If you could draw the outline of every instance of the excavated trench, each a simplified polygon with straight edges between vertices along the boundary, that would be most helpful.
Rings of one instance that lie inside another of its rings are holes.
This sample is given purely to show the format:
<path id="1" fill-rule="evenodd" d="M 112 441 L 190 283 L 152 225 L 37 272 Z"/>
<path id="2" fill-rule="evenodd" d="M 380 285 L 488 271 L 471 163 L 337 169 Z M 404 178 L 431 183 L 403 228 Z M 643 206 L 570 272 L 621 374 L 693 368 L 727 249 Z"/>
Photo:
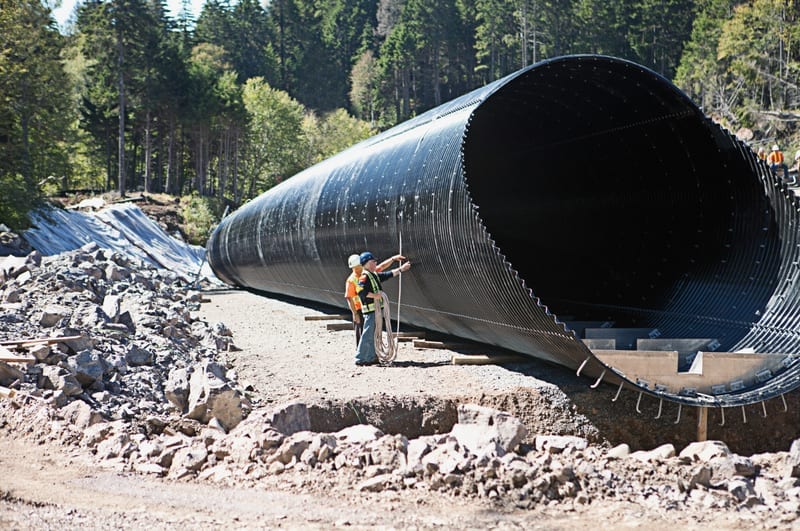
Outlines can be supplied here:
<path id="1" fill-rule="evenodd" d="M 316 400 L 308 403 L 312 431 L 330 433 L 358 424 L 370 424 L 389 434 L 402 434 L 411 439 L 427 435 L 448 433 L 457 421 L 457 404 L 471 403 L 504 411 L 518 418 L 526 425 L 529 435 L 522 443 L 533 444 L 536 435 L 570 435 L 586 438 L 590 443 L 611 446 L 626 443 L 633 450 L 649 450 L 669 442 L 679 450 L 697 440 L 697 408 L 682 408 L 679 419 L 677 405 L 668 403 L 662 406 L 661 417 L 657 418 L 660 403 L 647 397 L 639 405 L 642 414 L 636 412 L 638 395 L 627 393 L 612 405 L 613 389 L 588 390 L 584 381 L 560 390 L 570 396 L 566 400 L 561 393 L 527 388 L 516 390 L 512 393 L 497 393 L 455 397 L 419 396 L 369 398 L 345 400 Z M 741 455 L 785 451 L 796 438 L 800 414 L 795 407 L 784 413 L 781 401 L 767 403 L 768 413 L 765 418 L 760 405 L 725 409 L 724 418 L 720 409 L 710 411 L 708 422 L 708 440 L 723 440 L 731 450 Z M 800 394 L 794 392 L 787 395 L 787 401 L 797 404 Z"/>

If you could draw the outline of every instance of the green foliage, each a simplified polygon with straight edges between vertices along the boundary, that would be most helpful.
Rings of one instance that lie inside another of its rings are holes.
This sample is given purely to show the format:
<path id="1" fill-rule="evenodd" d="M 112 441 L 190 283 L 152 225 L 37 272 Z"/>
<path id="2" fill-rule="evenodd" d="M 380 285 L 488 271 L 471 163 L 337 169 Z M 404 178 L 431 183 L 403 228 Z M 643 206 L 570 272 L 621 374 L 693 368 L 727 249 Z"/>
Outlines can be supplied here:
<path id="1" fill-rule="evenodd" d="M 291 176 L 303 168 L 307 151 L 307 141 L 302 128 L 305 108 L 285 92 L 271 87 L 261 78 L 253 78 L 246 82 L 243 93 L 243 101 L 249 117 L 247 128 L 247 138 L 241 160 L 244 174 L 249 178 L 243 194 L 244 198 L 252 198 L 283 180 Z"/>
<path id="2" fill-rule="evenodd" d="M 761 138 L 792 139 L 800 116 L 800 4 L 778 0 L 274 0 L 207 0 L 195 27 L 186 17 L 170 21 L 161 0 L 83 0 L 70 35 L 60 35 L 49 20 L 48 4 L 35 0 L 0 0 L 0 208 L 7 219 L 23 219 L 10 210 L 25 207 L 39 195 L 67 188 L 112 188 L 115 182 L 179 195 L 191 192 L 238 205 L 292 175 L 374 133 L 532 63 L 568 53 L 600 53 L 633 60 L 675 80 L 710 116 L 732 129 L 748 126 Z"/>
<path id="3" fill-rule="evenodd" d="M 269 38 L 269 19 L 266 11 L 256 0 L 240 0 L 233 5 L 215 0 L 211 0 L 206 3 L 197 23 L 195 34 L 198 41 L 216 45 L 223 49 L 225 58 L 237 75 L 238 82 L 242 83 L 253 77 L 262 77 L 272 80 L 277 80 L 276 64 Z"/>
<path id="4" fill-rule="evenodd" d="M 27 180 L 21 174 L 5 173 L 0 175 L 0 216 L 0 223 L 3 223 L 13 230 L 20 231 L 28 228 L 30 223 L 27 217 L 27 214 L 37 202 L 37 196 L 33 193 Z"/>
<path id="5" fill-rule="evenodd" d="M 181 197 L 181 207 L 182 227 L 189 243 L 204 246 L 212 230 L 216 225 L 219 220 L 220 215 L 215 213 L 218 209 L 218 202 L 212 198 L 199 196 L 196 192 L 190 195 Z"/>
<path id="6" fill-rule="evenodd" d="M 353 108 L 359 117 L 374 124 L 376 116 L 376 101 L 378 86 L 378 77 L 377 62 L 371 50 L 366 50 L 356 62 L 351 72 L 351 86 L 349 94 L 350 102 Z"/>
<path id="7" fill-rule="evenodd" d="M 676 82 L 703 107 L 704 111 L 731 130 L 747 127 L 754 130 L 754 143 L 790 145 L 797 141 L 800 118 L 797 108 L 800 103 L 800 35 L 798 24 L 800 17 L 800 4 L 778 0 L 755 0 L 747 2 L 728 0 L 706 0 L 700 4 L 694 24 L 692 36 L 677 72 Z"/>
<path id="8" fill-rule="evenodd" d="M 52 177 L 60 177 L 69 171 L 67 158 L 61 144 L 67 136 L 70 113 L 68 87 L 64 80 L 64 70 L 60 55 L 64 43 L 63 38 L 50 24 L 49 13 L 38 0 L 5 0 L 0 3 L 0 183 L 3 187 L 0 192 L 5 204 L 3 215 L 9 215 L 9 206 L 27 205 L 39 195 L 38 183 Z"/>
<path id="9" fill-rule="evenodd" d="M 343 109 L 338 109 L 325 115 L 321 120 L 312 114 L 308 114 L 303 122 L 303 129 L 309 145 L 309 165 L 319 162 L 340 152 L 354 144 L 371 136 L 375 133 L 368 122 L 360 120 L 351 116 Z"/>

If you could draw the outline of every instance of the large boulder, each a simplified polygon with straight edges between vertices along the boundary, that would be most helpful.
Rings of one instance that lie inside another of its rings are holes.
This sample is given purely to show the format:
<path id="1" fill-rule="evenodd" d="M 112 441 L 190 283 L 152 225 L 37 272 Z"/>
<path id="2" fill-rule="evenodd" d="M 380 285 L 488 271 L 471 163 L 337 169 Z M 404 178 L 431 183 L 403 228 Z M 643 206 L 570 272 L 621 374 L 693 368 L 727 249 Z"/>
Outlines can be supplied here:
<path id="1" fill-rule="evenodd" d="M 527 430 L 520 420 L 507 413 L 493 409 L 473 404 L 460 404 L 458 408 L 458 423 L 452 427 L 451 435 L 456 438 L 459 444 L 476 455 L 482 453 L 482 450 L 489 446 L 498 445 L 505 453 L 514 450 L 527 434 Z"/>
<path id="2" fill-rule="evenodd" d="M 245 416 L 242 397 L 239 392 L 234 389 L 229 385 L 223 368 L 215 362 L 205 361 L 200 364 L 191 375 L 188 402 L 188 410 L 186 417 L 207 424 L 212 418 L 216 418 L 226 430 L 230 430 L 240 423 Z"/>

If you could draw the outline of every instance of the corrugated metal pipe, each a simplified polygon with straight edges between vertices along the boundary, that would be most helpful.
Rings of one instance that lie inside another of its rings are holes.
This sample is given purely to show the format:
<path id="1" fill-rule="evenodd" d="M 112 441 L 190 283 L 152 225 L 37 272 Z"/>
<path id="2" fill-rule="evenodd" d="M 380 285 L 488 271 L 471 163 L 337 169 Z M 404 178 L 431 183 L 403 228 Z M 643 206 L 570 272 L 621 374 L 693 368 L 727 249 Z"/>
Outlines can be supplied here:
<path id="1" fill-rule="evenodd" d="M 608 56 L 566 56 L 535 64 L 416 117 L 301 172 L 238 209 L 220 223 L 207 244 L 209 262 L 218 277 L 233 285 L 345 307 L 343 292 L 348 256 L 368 249 L 380 259 L 402 251 L 413 263 L 411 272 L 402 276 L 402 322 L 496 346 L 594 374 L 606 370 L 609 378 L 650 395 L 685 404 L 724 407 L 754 403 L 778 396 L 800 385 L 798 200 L 743 143 L 711 121 L 689 98 L 666 79 L 640 65 Z M 593 348 L 589 333 L 604 329 L 617 337 L 616 348 Z M 623 335 L 643 331 L 639 346 L 619 347 Z M 700 342 L 702 353 L 690 355 L 680 351 L 688 338 Z M 386 283 L 391 300 L 396 300 L 397 282 Z"/>

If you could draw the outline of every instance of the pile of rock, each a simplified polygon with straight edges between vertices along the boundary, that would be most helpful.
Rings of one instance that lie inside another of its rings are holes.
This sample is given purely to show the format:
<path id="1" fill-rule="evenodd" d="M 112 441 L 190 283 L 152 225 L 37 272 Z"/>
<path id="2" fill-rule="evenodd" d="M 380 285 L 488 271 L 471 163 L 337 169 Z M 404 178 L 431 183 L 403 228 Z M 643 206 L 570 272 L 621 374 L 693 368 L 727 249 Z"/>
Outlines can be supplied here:
<path id="1" fill-rule="evenodd" d="M 458 421 L 448 433 L 409 439 L 400 434 L 385 434 L 371 425 L 352 426 L 334 433 L 310 432 L 306 405 L 296 402 L 268 412 L 257 410 L 228 434 L 205 432 L 205 446 L 198 445 L 178 461 L 174 460 L 169 475 L 191 475 L 239 484 L 288 473 L 313 475 L 320 491 L 340 487 L 368 491 L 416 489 L 442 491 L 461 496 L 485 498 L 520 507 L 557 503 L 584 504 L 613 500 L 629 502 L 663 510 L 721 508 L 769 512 L 771 520 L 792 521 L 800 510 L 800 441 L 795 442 L 789 453 L 755 455 L 749 458 L 734 454 L 720 441 L 693 443 L 677 454 L 671 443 L 649 451 L 630 452 L 626 444 L 610 449 L 591 444 L 583 437 L 546 435 L 534 436 L 532 445 L 520 445 L 527 435 L 525 428 L 517 419 L 499 411 L 471 404 L 458 406 Z"/>
<path id="2" fill-rule="evenodd" d="M 26 240 L 25 240 L 16 233 L 12 231 L 4 224 L 0 223 L 0 256 L 6 256 L 10 255 L 17 256 L 24 256 L 28 254 L 33 250 Z"/>
<path id="3" fill-rule="evenodd" d="M 248 400 L 225 363 L 226 353 L 233 348 L 231 333 L 222 325 L 211 326 L 190 316 L 202 298 L 173 273 L 144 266 L 118 253 L 110 253 L 90 244 L 79 250 L 47 258 L 35 254 L 0 264 L 0 340 L 48 337 L 50 341 L 30 345 L 24 353 L 35 361 L 26 363 L 0 362 L 0 386 L 14 392 L 0 399 L 0 428 L 45 442 L 56 441 L 80 447 L 104 465 L 177 479 L 195 479 L 241 484 L 271 481 L 293 483 L 306 490 L 353 489 L 371 492 L 414 489 L 442 491 L 461 496 L 484 498 L 521 507 L 559 503 L 583 504 L 614 500 L 628 501 L 661 510 L 727 508 L 768 514 L 772 521 L 793 521 L 800 510 L 800 440 L 788 452 L 739 457 L 718 440 L 693 444 L 679 452 L 671 445 L 632 454 L 625 445 L 613 448 L 594 445 L 579 437 L 528 434 L 520 421 L 503 412 L 468 404 L 458 406 L 458 421 L 449 432 L 410 439 L 401 434 L 385 434 L 372 425 L 354 425 L 333 433 L 312 432 L 308 405 L 299 402 L 268 409 Z"/>
<path id="4" fill-rule="evenodd" d="M 249 404 L 236 387 L 235 375 L 229 374 L 217 361 L 220 355 L 233 347 L 231 333 L 221 325 L 214 327 L 192 318 L 191 311 L 198 308 L 202 296 L 172 272 L 145 266 L 120 253 L 110 253 L 91 243 L 78 250 L 44 258 L 37 251 L 20 258 L 7 257 L 0 265 L 0 342 L 22 344 L 24 357 L 36 362 L 25 364 L 0 361 L 0 385 L 15 392 L 19 400 L 43 403 L 86 425 L 102 419 L 128 421 L 134 431 L 151 416 L 171 417 L 176 415 L 203 423 L 214 422 L 231 429 L 246 415 Z"/>

